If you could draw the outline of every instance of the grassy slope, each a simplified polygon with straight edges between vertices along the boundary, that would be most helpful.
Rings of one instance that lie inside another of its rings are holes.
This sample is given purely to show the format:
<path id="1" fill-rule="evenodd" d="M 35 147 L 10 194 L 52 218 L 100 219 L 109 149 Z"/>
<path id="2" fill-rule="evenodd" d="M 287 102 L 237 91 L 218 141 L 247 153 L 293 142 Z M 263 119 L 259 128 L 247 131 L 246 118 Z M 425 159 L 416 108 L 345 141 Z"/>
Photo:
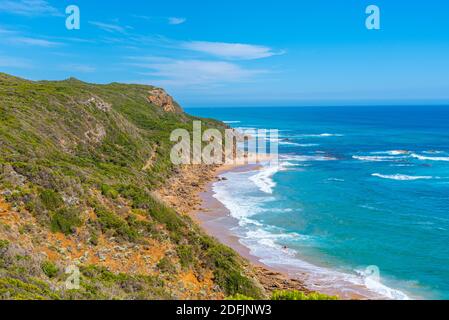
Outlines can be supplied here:
<path id="1" fill-rule="evenodd" d="M 202 233 L 188 217 L 181 216 L 155 199 L 150 192 L 161 185 L 174 169 L 169 159 L 170 144 L 168 137 L 174 128 L 190 128 L 193 118 L 181 112 L 167 113 L 147 101 L 149 86 L 116 84 L 102 85 L 87 84 L 74 79 L 58 82 L 34 82 L 0 74 L 0 189 L 5 200 L 18 212 L 31 213 L 33 224 L 19 225 L 20 235 L 15 236 L 7 224 L 0 224 L 0 293 L 0 298 L 18 299 L 23 298 L 76 298 L 91 299 L 131 298 L 152 299 L 181 297 L 173 283 L 180 273 L 190 270 L 199 277 L 211 271 L 214 290 L 226 296 L 238 293 L 257 298 L 263 295 L 257 282 L 247 275 L 243 262 L 234 252 Z M 55 258 L 45 261 L 32 249 L 46 241 L 41 232 L 60 233 L 83 246 L 97 250 L 98 239 L 106 237 L 117 243 L 144 245 L 162 243 L 174 249 L 174 254 L 161 258 L 152 274 L 141 274 L 111 271 L 106 267 L 81 263 L 81 290 L 65 290 L 63 284 L 66 276 L 62 270 L 67 262 Z M 27 235 L 32 244 L 27 249 L 13 240 Z M 104 111 L 98 108 L 98 101 L 110 104 L 112 110 Z M 223 124 L 207 119 L 207 126 L 223 128 Z M 149 170 L 142 170 L 149 158 L 153 158 Z"/>

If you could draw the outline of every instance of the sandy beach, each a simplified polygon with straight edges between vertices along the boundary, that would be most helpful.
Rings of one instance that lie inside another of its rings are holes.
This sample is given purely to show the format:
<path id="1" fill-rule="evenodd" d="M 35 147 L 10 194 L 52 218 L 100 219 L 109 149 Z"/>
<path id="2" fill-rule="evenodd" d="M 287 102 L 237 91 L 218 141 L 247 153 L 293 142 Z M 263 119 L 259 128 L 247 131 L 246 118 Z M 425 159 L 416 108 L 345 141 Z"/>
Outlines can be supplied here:
<path id="1" fill-rule="evenodd" d="M 256 268 L 259 281 L 266 284 L 270 289 L 294 289 L 309 292 L 313 290 L 308 287 L 306 279 L 310 279 L 310 275 L 298 269 L 286 266 L 278 265 L 268 265 L 263 263 L 260 258 L 252 254 L 249 248 L 243 245 L 237 235 L 233 234 L 232 229 L 238 226 L 238 220 L 232 217 L 228 209 L 219 201 L 214 196 L 213 186 L 217 179 L 207 183 L 202 191 L 198 193 L 201 203 L 200 208 L 193 212 L 193 216 L 195 220 L 207 233 L 233 249 L 240 255 L 249 261 Z M 354 286 L 354 291 L 341 291 L 337 289 L 326 289 L 323 293 L 339 296 L 342 299 L 367 299 L 368 297 L 362 294 L 357 293 L 359 290 L 364 291 L 364 289 Z M 215 172 L 217 176 L 230 172 L 246 172 L 260 169 L 261 165 L 256 164 L 230 167 L 226 166 L 219 167 Z"/>
<path id="2" fill-rule="evenodd" d="M 269 156 L 259 156 L 258 161 L 238 161 L 234 164 L 216 165 L 185 165 L 178 168 L 174 176 L 168 181 L 164 187 L 156 191 L 156 195 L 163 201 L 181 213 L 189 216 L 208 234 L 234 250 L 249 262 L 254 274 L 268 293 L 277 290 L 298 290 L 306 292 L 318 291 L 318 292 L 337 296 L 342 299 L 381 299 L 386 298 L 373 293 L 361 284 L 333 281 L 331 277 L 326 280 L 316 278 L 316 275 L 311 272 L 292 265 L 270 263 L 270 265 L 265 264 L 260 258 L 252 254 L 249 248 L 242 244 L 238 236 L 231 231 L 238 226 L 238 220 L 232 217 L 229 210 L 219 201 L 214 197 L 213 184 L 219 181 L 224 181 L 221 175 L 230 172 L 245 172 L 262 169 L 261 163 L 271 160 Z M 246 160 L 256 158 L 246 157 Z"/>
<path id="3" fill-rule="evenodd" d="M 237 221 L 229 215 L 229 211 L 214 196 L 212 188 L 213 184 L 220 179 L 218 175 L 231 171 L 240 172 L 260 169 L 259 161 L 271 160 L 269 156 L 259 156 L 257 161 L 248 161 L 253 164 L 245 164 L 241 161 L 236 161 L 236 164 L 212 165 L 188 165 L 180 167 L 177 172 L 164 187 L 155 192 L 159 198 L 183 214 L 189 215 L 205 232 L 219 241 L 235 250 L 238 254 L 250 262 L 250 267 L 261 284 L 268 293 L 278 290 L 299 290 L 307 293 L 311 292 L 299 277 L 290 277 L 287 269 L 273 268 L 264 264 L 255 256 L 251 254 L 249 249 L 239 242 L 239 238 L 231 233 L 231 229 L 236 225 Z"/>

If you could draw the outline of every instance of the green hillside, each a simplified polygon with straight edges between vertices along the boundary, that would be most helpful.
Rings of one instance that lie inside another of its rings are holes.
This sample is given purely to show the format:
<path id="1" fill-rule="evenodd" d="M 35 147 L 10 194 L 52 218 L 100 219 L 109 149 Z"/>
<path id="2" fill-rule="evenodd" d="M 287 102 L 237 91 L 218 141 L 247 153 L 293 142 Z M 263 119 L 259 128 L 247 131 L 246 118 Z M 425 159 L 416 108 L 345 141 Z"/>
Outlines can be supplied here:
<path id="1" fill-rule="evenodd" d="M 190 129 L 194 118 L 184 113 L 178 105 L 167 96 L 159 96 L 161 91 L 149 86 L 112 83 L 107 85 L 88 84 L 75 79 L 55 82 L 32 82 L 0 73 L 0 299 L 173 299 L 220 298 L 237 294 L 258 298 L 264 296 L 263 290 L 251 274 L 244 261 L 233 252 L 206 235 L 186 216 L 180 215 L 157 200 L 151 193 L 176 171 L 170 161 L 170 132 L 176 128 Z M 81 281 L 79 290 L 67 289 L 65 285 L 68 276 L 63 270 L 70 264 L 78 265 L 81 272 Z M 224 128 L 224 124 L 211 120 L 202 120 L 206 127 Z"/>

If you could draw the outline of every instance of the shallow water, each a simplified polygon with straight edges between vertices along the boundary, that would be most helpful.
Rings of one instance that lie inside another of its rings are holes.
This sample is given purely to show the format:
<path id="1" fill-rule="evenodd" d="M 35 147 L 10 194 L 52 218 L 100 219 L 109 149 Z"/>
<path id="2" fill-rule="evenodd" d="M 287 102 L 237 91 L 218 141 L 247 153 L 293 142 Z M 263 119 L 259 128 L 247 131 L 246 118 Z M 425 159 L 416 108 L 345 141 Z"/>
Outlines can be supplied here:
<path id="1" fill-rule="evenodd" d="M 240 222 L 234 231 L 245 245 L 266 264 L 280 265 L 303 271 L 310 275 L 310 283 L 318 289 L 327 290 L 329 286 L 349 291 L 362 287 L 373 294 L 369 297 L 408 298 L 449 298 L 449 158 L 449 107 L 325 107 L 303 108 L 233 108 L 189 109 L 190 114 L 228 121 L 234 128 L 263 128 L 280 130 L 279 144 L 280 162 L 278 167 L 267 165 L 260 171 L 226 173 L 227 180 L 214 184 L 216 196 Z"/>

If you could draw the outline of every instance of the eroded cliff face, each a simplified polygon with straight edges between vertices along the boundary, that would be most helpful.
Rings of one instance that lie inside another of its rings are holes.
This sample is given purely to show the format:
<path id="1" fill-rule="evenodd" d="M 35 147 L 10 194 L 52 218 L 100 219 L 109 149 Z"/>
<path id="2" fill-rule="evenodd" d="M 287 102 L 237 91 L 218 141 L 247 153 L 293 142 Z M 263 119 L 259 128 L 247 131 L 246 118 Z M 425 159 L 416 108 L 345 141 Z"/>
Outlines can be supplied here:
<path id="1" fill-rule="evenodd" d="M 158 107 L 163 109 L 166 112 L 179 113 L 183 112 L 180 106 L 174 100 L 165 90 L 159 88 L 155 88 L 155 89 L 149 91 L 148 101 L 152 104 Z"/>

